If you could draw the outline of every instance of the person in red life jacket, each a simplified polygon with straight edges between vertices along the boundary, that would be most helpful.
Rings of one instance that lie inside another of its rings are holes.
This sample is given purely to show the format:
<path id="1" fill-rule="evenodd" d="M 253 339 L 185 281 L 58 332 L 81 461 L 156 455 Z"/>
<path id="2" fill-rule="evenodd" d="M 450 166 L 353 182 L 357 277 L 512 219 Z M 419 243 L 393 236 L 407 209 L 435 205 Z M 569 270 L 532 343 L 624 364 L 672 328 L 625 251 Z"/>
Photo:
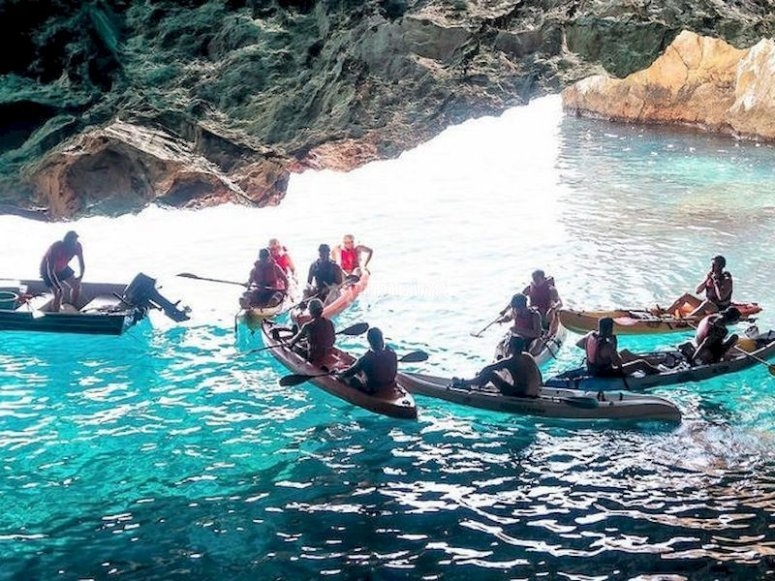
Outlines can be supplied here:
<path id="1" fill-rule="evenodd" d="M 262 248 L 259 252 L 259 260 L 255 262 L 247 283 L 248 289 L 239 301 L 243 308 L 273 306 L 278 304 L 283 300 L 288 283 L 286 274 L 271 257 L 268 249 Z"/>
<path id="2" fill-rule="evenodd" d="M 311 363 L 319 366 L 325 364 L 335 345 L 335 331 L 333 323 L 323 316 L 323 303 L 318 299 L 310 299 L 308 307 L 309 312 L 312 318 L 302 326 L 296 335 L 289 340 L 288 346 L 292 348 L 299 343 L 304 357 Z"/>
<path id="3" fill-rule="evenodd" d="M 554 317 L 554 313 L 562 307 L 562 303 L 557 290 L 554 285 L 554 281 L 553 277 L 546 277 L 543 270 L 537 269 L 532 274 L 532 282 L 521 292 L 530 299 L 530 306 L 538 310 L 542 317 L 542 327 L 548 330 Z"/>
<path id="4" fill-rule="evenodd" d="M 453 386 L 458 387 L 475 386 L 482 387 L 490 383 L 497 387 L 503 395 L 517 397 L 538 397 L 543 381 L 540 370 L 533 357 L 525 351 L 525 342 L 523 338 L 513 335 L 509 341 L 508 351 L 510 355 L 498 361 L 483 368 L 474 379 L 468 380 L 453 379 Z M 507 370 L 511 377 L 511 383 L 500 376 L 497 371 Z"/>
<path id="5" fill-rule="evenodd" d="M 501 323 L 512 321 L 511 334 L 522 337 L 525 341 L 526 349 L 529 353 L 534 344 L 539 344 L 535 340 L 541 337 L 543 332 L 541 315 L 537 310 L 527 305 L 527 297 L 521 293 L 517 293 L 511 298 L 509 311 L 497 321 Z"/>
<path id="6" fill-rule="evenodd" d="M 325 302 L 328 294 L 331 288 L 342 284 L 344 277 L 342 270 L 335 262 L 331 260 L 331 250 L 329 245 L 325 244 L 321 244 L 318 249 L 319 253 L 319 258 L 311 264 L 308 274 L 307 285 L 305 292 L 305 296 L 316 296 Z"/>
<path id="7" fill-rule="evenodd" d="M 639 371 L 648 374 L 659 373 L 659 369 L 644 359 L 639 358 L 627 350 L 618 351 L 618 339 L 613 333 L 614 320 L 609 317 L 604 317 L 598 320 L 598 330 L 590 332 L 577 341 L 576 346 L 585 350 L 587 371 L 593 376 L 602 377 L 620 377 L 632 374 Z"/>
<path id="8" fill-rule="evenodd" d="M 717 313 L 729 307 L 732 303 L 733 285 L 732 275 L 728 271 L 724 270 L 726 266 L 726 260 L 724 256 L 718 255 L 712 258 L 711 268 L 704 279 L 697 287 L 695 291 L 698 294 L 705 293 L 705 299 L 703 300 L 689 293 L 685 293 L 665 309 L 657 308 L 655 314 L 666 313 L 672 315 L 678 310 L 679 314 L 688 308 L 694 309 L 686 316 L 697 317 L 712 313 Z"/>
<path id="9" fill-rule="evenodd" d="M 346 275 L 360 276 L 362 269 L 366 269 L 373 255 L 373 250 L 365 245 L 359 244 L 356 245 L 353 234 L 346 234 L 343 238 L 343 242 L 334 248 L 334 259 Z M 361 263 L 361 255 L 366 255 L 362 265 Z"/>
<path id="10" fill-rule="evenodd" d="M 62 241 L 58 241 L 52 244 L 44 255 L 40 265 L 40 274 L 44 284 L 54 293 L 54 299 L 50 308 L 51 312 L 58 312 L 61 308 L 64 292 L 63 286 L 68 286 L 70 290 L 70 303 L 78 309 L 78 301 L 81 287 L 81 283 L 85 270 L 82 245 L 78 242 L 78 236 L 76 232 L 68 231 Z M 74 257 L 78 257 L 79 269 L 80 273 L 77 277 L 69 264 Z"/>
<path id="11" fill-rule="evenodd" d="M 286 274 L 295 276 L 296 269 L 292 259 L 286 247 L 280 243 L 280 241 L 276 238 L 271 238 L 268 243 L 268 248 L 271 256 L 278 265 L 283 269 Z"/>
<path id="12" fill-rule="evenodd" d="M 711 314 L 704 317 L 697 326 L 695 336 L 692 343 L 682 345 L 680 349 L 692 365 L 700 365 L 716 363 L 722 360 L 738 341 L 738 334 L 733 334 L 726 339 L 728 333 L 727 325 L 737 323 L 741 317 L 740 311 L 734 307 L 728 307 L 720 313 Z"/>
<path id="13" fill-rule="evenodd" d="M 370 349 L 351 366 L 337 375 L 342 380 L 348 380 L 349 385 L 366 393 L 373 394 L 381 389 L 394 385 L 397 372 L 397 357 L 394 351 L 385 346 L 383 335 L 379 328 L 373 327 L 368 330 L 367 337 Z M 363 378 L 356 376 L 362 374 Z"/>

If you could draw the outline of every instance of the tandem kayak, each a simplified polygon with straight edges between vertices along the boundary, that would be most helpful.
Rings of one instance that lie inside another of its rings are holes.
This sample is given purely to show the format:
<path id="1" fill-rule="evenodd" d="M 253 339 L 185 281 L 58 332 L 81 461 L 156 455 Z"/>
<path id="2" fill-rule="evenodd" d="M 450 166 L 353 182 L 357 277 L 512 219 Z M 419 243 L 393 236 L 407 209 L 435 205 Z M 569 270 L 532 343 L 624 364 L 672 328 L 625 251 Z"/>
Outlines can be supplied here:
<path id="1" fill-rule="evenodd" d="M 545 385 L 553 387 L 571 389 L 594 390 L 642 390 L 654 387 L 689 382 L 700 381 L 750 368 L 764 360 L 775 355 L 775 331 L 771 330 L 752 338 L 745 338 L 738 340 L 737 349 L 732 349 L 727 358 L 717 363 L 692 366 L 687 362 L 683 354 L 679 350 L 637 354 L 642 358 L 659 367 L 662 371 L 655 374 L 645 375 L 640 372 L 626 377 L 600 377 L 590 376 L 585 367 L 570 370 L 546 380 Z"/>
<path id="2" fill-rule="evenodd" d="M 447 378 L 413 373 L 400 373 L 401 383 L 412 393 L 441 399 L 462 405 L 505 413 L 569 419 L 608 419 L 680 422 L 682 413 L 672 402 L 660 397 L 622 393 L 607 393 L 596 391 L 584 391 L 547 387 L 543 387 L 537 397 L 522 397 L 504 396 L 492 384 L 481 388 L 455 387 L 451 378 Z"/>
<path id="3" fill-rule="evenodd" d="M 355 362 L 355 357 L 337 348 L 323 366 L 315 366 L 293 350 L 283 346 L 283 340 L 289 339 L 293 333 L 288 329 L 277 326 L 266 320 L 261 325 L 264 336 L 265 343 L 272 355 L 293 373 L 311 375 L 309 381 L 334 396 L 369 411 L 400 419 L 417 419 L 417 409 L 413 398 L 403 386 L 401 381 L 378 391 L 374 394 L 368 394 L 338 380 L 326 372 L 344 370 Z"/>
<path id="4" fill-rule="evenodd" d="M 683 318 L 668 314 L 655 315 L 649 310 L 626 309 L 591 311 L 581 311 L 569 309 L 561 309 L 559 313 L 560 323 L 569 330 L 579 334 L 585 334 L 591 331 L 597 330 L 599 318 L 609 317 L 614 320 L 614 327 L 613 331 L 614 335 L 635 334 L 654 334 L 674 332 L 690 332 L 700 321 L 702 317 Z M 763 310 L 757 303 L 735 303 L 731 305 L 739 309 L 744 319 Z"/>
<path id="5" fill-rule="evenodd" d="M 341 285 L 334 291 L 330 292 L 324 303 L 323 317 L 331 318 L 337 315 L 343 311 L 356 300 L 359 295 L 365 290 L 368 284 L 370 276 L 369 271 L 364 269 L 361 275 L 356 278 L 354 275 L 349 275 Z M 299 308 L 291 310 L 291 318 L 297 325 L 301 326 L 311 318 L 304 304 L 304 308 Z"/>

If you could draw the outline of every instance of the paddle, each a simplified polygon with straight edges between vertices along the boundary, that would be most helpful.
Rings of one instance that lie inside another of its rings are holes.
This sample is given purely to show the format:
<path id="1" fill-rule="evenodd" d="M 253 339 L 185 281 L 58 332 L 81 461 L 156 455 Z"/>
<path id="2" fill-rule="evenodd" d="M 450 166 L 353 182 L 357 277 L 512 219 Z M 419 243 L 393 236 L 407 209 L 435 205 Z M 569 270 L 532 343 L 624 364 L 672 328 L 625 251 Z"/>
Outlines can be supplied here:
<path id="1" fill-rule="evenodd" d="M 335 333 L 337 335 L 341 335 L 356 336 L 364 333 L 369 329 L 369 324 L 365 322 L 357 323 Z M 278 344 L 266 346 L 259 348 L 252 349 L 242 354 L 245 355 L 270 349 L 285 346 L 285 342 L 281 341 Z"/>
<path id="2" fill-rule="evenodd" d="M 245 283 L 233 281 L 220 279 L 205 277 L 203 277 L 190 273 L 183 272 L 185 273 L 179 273 L 175 276 L 186 278 L 211 282 L 213 282 L 234 285 L 244 287 L 249 286 Z"/>
<path id="3" fill-rule="evenodd" d="M 506 313 L 509 310 L 510 306 L 508 306 L 501 310 L 498 316 L 479 331 L 470 333 L 471 336 L 477 338 L 481 338 L 484 332 L 490 328 L 493 325 L 499 322 L 499 321 Z"/>
<path id="4" fill-rule="evenodd" d="M 333 375 L 341 370 L 335 370 L 317 374 L 293 374 L 282 377 L 278 383 L 282 386 L 294 386 L 303 383 L 312 378 L 328 376 Z M 426 352 L 418 350 L 406 354 L 398 359 L 398 363 L 409 362 L 421 362 L 428 359 L 428 355 Z"/>

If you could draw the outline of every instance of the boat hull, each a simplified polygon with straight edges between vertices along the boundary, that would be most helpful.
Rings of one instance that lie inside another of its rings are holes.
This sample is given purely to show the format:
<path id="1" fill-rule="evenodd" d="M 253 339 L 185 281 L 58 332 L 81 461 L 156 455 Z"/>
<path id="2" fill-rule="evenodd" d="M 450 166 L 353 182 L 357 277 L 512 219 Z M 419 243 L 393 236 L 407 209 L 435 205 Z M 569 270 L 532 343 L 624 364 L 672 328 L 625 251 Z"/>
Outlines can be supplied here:
<path id="1" fill-rule="evenodd" d="M 625 377 L 596 377 L 588 375 L 586 368 L 573 369 L 544 381 L 547 386 L 569 389 L 594 390 L 630 390 L 637 391 L 662 386 L 701 381 L 747 369 L 760 363 L 756 358 L 764 360 L 775 356 L 775 331 L 772 330 L 755 338 L 740 340 L 739 345 L 749 345 L 752 341 L 754 349 L 749 352 L 745 350 L 731 353 L 732 357 L 713 364 L 693 366 L 688 365 L 680 351 L 667 351 L 639 354 L 640 357 L 656 364 L 661 364 L 665 369 L 660 373 L 649 375 L 633 375 Z"/>
<path id="2" fill-rule="evenodd" d="M 681 412 L 673 403 L 663 398 L 625 393 L 606 394 L 599 392 L 543 387 L 536 398 L 504 396 L 492 384 L 480 389 L 454 387 L 450 378 L 410 373 L 401 373 L 401 382 L 411 393 L 428 396 L 471 407 L 512 414 L 568 419 L 661 421 L 678 422 L 681 418 Z"/>
<path id="3" fill-rule="evenodd" d="M 354 388 L 330 375 L 311 378 L 309 381 L 330 394 L 354 405 L 375 413 L 401 419 L 417 419 L 417 409 L 413 398 L 400 381 L 373 394 L 369 394 Z M 289 338 L 289 334 L 273 336 L 273 329 L 282 329 L 265 320 L 262 329 L 267 347 L 272 346 L 269 350 L 275 358 L 293 373 L 314 375 L 329 371 L 344 370 L 356 361 L 352 355 L 337 349 L 325 363 L 325 370 L 319 366 L 313 365 L 294 351 L 283 346 L 281 340 Z"/>
<path id="4" fill-rule="evenodd" d="M 368 270 L 364 270 L 358 279 L 350 283 L 346 282 L 343 284 L 336 296 L 329 296 L 324 304 L 323 316 L 327 318 L 331 318 L 339 314 L 352 304 L 366 288 L 369 282 L 370 274 Z M 291 319 L 299 326 L 310 320 L 311 317 L 306 309 L 295 309 L 291 311 Z"/>
<path id="5" fill-rule="evenodd" d="M 676 332 L 691 332 L 701 319 L 696 317 L 692 318 L 679 318 L 669 315 L 655 315 L 646 310 L 631 310 L 625 309 L 590 311 L 580 311 L 569 309 L 561 309 L 559 315 L 561 324 L 570 331 L 580 334 L 584 334 L 598 329 L 598 320 L 604 317 L 611 317 L 614 321 L 613 333 L 617 335 L 638 334 L 656 334 Z M 761 307 L 755 303 L 733 303 L 739 309 L 743 317 L 748 317 L 761 311 Z"/>
<path id="6" fill-rule="evenodd" d="M 539 345 L 534 349 L 530 351 L 538 366 L 555 359 L 567 336 L 567 330 L 561 325 L 557 325 L 554 331 L 541 338 Z M 507 353 L 507 348 L 511 335 L 510 331 L 503 338 L 496 347 L 495 354 L 495 360 L 499 360 L 505 357 Z"/>

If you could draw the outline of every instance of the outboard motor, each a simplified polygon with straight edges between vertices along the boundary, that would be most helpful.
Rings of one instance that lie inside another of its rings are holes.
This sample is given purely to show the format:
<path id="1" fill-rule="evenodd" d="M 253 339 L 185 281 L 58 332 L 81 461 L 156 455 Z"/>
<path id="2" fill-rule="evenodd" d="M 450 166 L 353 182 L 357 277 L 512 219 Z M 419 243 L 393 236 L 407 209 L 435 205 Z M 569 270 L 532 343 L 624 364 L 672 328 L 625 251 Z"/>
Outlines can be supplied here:
<path id="1" fill-rule="evenodd" d="M 146 309 L 154 307 L 162 309 L 168 317 L 177 322 L 181 322 L 189 319 L 188 311 L 188 307 L 182 309 L 178 308 L 179 301 L 173 303 L 161 295 L 156 288 L 156 280 L 140 272 L 131 282 L 125 290 L 123 298 L 126 302 L 135 306 Z"/>

